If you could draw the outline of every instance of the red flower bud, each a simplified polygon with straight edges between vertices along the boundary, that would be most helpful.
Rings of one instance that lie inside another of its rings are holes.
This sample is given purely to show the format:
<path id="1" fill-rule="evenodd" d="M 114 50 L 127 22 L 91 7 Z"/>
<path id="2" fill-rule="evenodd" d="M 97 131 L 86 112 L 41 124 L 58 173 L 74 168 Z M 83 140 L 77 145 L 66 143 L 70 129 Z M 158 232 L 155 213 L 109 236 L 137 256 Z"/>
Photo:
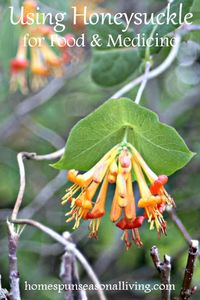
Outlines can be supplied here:
<path id="1" fill-rule="evenodd" d="M 159 177 L 158 175 L 158 180 L 163 184 L 161 185 L 165 185 L 168 181 L 168 177 L 165 175 L 160 175 Z"/>
<path id="2" fill-rule="evenodd" d="M 121 155 L 119 158 L 120 164 L 122 168 L 128 168 L 130 166 L 131 162 L 130 157 L 127 155 Z"/>
<path id="3" fill-rule="evenodd" d="M 150 186 L 150 190 L 153 195 L 155 195 L 159 194 L 160 190 L 163 186 L 164 185 L 167 183 L 168 179 L 169 178 L 165 175 L 160 175 L 156 181 L 155 179 L 155 182 Z"/>
<path id="4" fill-rule="evenodd" d="M 25 69 L 28 67 L 28 61 L 25 59 L 20 59 L 14 58 L 16 59 L 11 60 L 11 63 L 10 64 L 12 73 L 16 73 Z"/>

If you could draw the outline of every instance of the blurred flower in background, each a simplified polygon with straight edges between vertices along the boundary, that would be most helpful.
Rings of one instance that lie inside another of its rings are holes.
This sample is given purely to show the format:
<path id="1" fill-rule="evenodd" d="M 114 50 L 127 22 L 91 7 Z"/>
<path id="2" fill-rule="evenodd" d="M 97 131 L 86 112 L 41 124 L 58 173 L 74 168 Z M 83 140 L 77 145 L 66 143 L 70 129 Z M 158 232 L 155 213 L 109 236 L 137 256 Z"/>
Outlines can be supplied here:
<path id="1" fill-rule="evenodd" d="M 82 14 L 84 13 L 84 9 L 87 8 L 86 18 L 89 18 L 94 12 L 98 13 L 103 11 L 103 8 L 101 7 L 100 6 L 101 3 L 105 2 L 105 0 L 85 0 L 79 1 L 81 0 L 76 0 L 74 4 L 73 2 L 73 7 L 76 7 L 76 13 L 77 15 Z M 77 22 L 75 26 L 76 28 L 81 30 L 85 28 L 84 16 L 79 16 L 79 18 L 77 18 Z"/>
<path id="2" fill-rule="evenodd" d="M 26 24 L 27 18 L 30 13 L 36 16 L 37 12 L 37 3 L 32 0 L 28 0 L 23 2 L 23 18 L 21 22 L 21 34 L 19 40 L 17 53 L 15 58 L 11 60 L 10 65 L 11 72 L 10 87 L 11 91 L 14 92 L 19 89 L 25 95 L 28 91 L 28 78 L 29 78 L 31 90 L 36 91 L 46 84 L 49 77 L 60 77 L 64 75 L 64 66 L 70 63 L 72 58 L 68 46 L 73 36 L 72 34 L 67 34 L 64 38 L 55 33 L 53 27 L 43 24 L 36 23 L 32 25 Z M 51 37 L 54 42 L 52 47 L 50 44 Z"/>

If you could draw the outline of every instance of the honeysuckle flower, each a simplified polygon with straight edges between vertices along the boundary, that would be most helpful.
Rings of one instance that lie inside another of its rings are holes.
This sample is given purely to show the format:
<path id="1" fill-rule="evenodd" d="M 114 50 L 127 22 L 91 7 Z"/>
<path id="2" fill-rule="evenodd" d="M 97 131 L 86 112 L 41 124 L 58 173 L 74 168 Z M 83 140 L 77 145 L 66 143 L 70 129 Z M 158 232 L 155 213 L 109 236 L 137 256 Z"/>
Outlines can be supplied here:
<path id="1" fill-rule="evenodd" d="M 24 21 L 27 21 L 26 20 L 27 15 L 31 13 L 34 14 L 35 14 L 37 6 L 37 2 L 34 0 L 25 0 L 23 4 L 24 10 Z M 27 22 L 25 22 L 23 22 L 25 23 Z"/>
<path id="2" fill-rule="evenodd" d="M 142 246 L 142 242 L 140 238 L 139 229 L 144 223 L 145 219 L 149 222 L 151 231 L 156 228 L 159 238 L 162 233 L 166 235 L 167 226 L 163 216 L 166 206 L 175 206 L 173 199 L 167 192 L 164 187 L 168 180 L 167 175 L 162 175 L 158 176 L 152 171 L 143 158 L 134 146 L 127 142 L 123 142 L 114 147 L 103 156 L 98 163 L 83 175 L 76 170 L 68 170 L 68 180 L 74 184 L 66 190 L 66 194 L 62 199 L 62 203 L 71 202 L 71 210 L 66 213 L 67 218 L 66 223 L 75 220 L 74 229 L 79 227 L 81 220 L 90 220 L 89 231 L 89 236 L 97 238 L 98 234 L 98 230 L 102 219 L 106 212 L 106 201 L 109 184 L 115 185 L 115 191 L 110 210 L 110 220 L 119 228 L 124 231 L 122 238 L 124 240 L 127 250 L 131 245 L 132 239 L 138 247 Z M 139 188 L 140 198 L 137 204 L 138 208 L 143 209 L 143 214 L 137 215 L 136 203 L 132 184 L 133 172 Z"/>
<path id="3" fill-rule="evenodd" d="M 75 27 L 82 30 L 85 26 L 85 17 L 80 15 L 83 15 L 85 8 L 87 8 L 86 15 L 86 20 L 88 20 L 90 16 L 92 16 L 95 12 L 98 13 L 104 11 L 102 7 L 101 7 L 98 5 L 106 1 L 104 0 L 76 0 L 73 6 L 74 7 L 76 7 L 76 14 L 80 16 L 77 18 L 76 24 L 73 24 Z"/>
<path id="4" fill-rule="evenodd" d="M 27 91 L 26 68 L 27 70 L 28 65 L 28 61 L 26 57 L 26 51 L 27 53 L 26 47 L 25 47 L 23 42 L 23 38 L 21 37 L 19 40 L 18 50 L 15 59 L 12 60 L 10 64 L 11 72 L 11 77 L 10 86 L 12 91 L 16 91 L 18 88 L 25 94 Z"/>
<path id="5" fill-rule="evenodd" d="M 30 85 L 32 90 L 35 91 L 39 89 L 47 83 L 50 77 L 60 77 L 64 75 L 64 65 L 71 63 L 71 57 L 67 41 L 73 38 L 72 34 L 68 34 L 64 37 L 62 37 L 54 31 L 52 27 L 44 24 L 36 24 L 28 25 L 28 21 L 27 17 L 30 12 L 33 16 L 37 13 L 37 3 L 33 0 L 26 0 L 23 4 L 23 16 L 21 20 L 22 32 L 19 40 L 19 44 L 17 54 L 15 58 L 11 60 L 10 66 L 11 72 L 11 77 L 10 88 L 13 93 L 18 89 L 23 93 L 27 93 L 28 89 L 27 79 L 28 73 L 26 70 L 29 66 L 30 76 Z M 31 44 L 30 41 L 34 41 L 35 44 Z M 28 58 L 28 54 L 30 51 L 30 58 Z M 50 45 L 53 40 L 53 47 Z M 54 48 L 58 48 L 56 52 Z"/>

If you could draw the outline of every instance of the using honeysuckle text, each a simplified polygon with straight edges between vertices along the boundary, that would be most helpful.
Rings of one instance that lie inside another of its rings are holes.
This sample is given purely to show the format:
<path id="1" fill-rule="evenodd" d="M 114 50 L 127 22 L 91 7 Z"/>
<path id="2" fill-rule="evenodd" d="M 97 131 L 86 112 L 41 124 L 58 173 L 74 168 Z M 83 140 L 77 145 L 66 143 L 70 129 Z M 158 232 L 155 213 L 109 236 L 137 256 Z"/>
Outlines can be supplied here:
<path id="1" fill-rule="evenodd" d="M 161 12 L 157 14 L 153 13 L 150 14 L 138 12 L 133 12 L 129 14 L 121 12 L 114 14 L 107 12 L 94 13 L 88 17 L 88 7 L 84 6 L 82 13 L 77 12 L 77 7 L 73 6 L 69 12 L 59 12 L 53 15 L 51 12 L 45 13 L 40 11 L 40 7 L 37 7 L 37 11 L 35 14 L 29 13 L 26 20 L 26 25 L 31 25 L 36 24 L 38 25 L 46 23 L 53 26 L 55 32 L 62 32 L 66 29 L 66 25 L 63 23 L 66 18 L 71 17 L 73 25 L 76 25 L 81 17 L 84 21 L 85 25 L 107 24 L 114 25 L 125 25 L 121 32 L 126 32 L 133 25 L 151 24 L 166 25 L 174 25 L 191 24 L 193 15 L 190 11 L 185 16 L 183 12 L 184 8 L 184 2 L 180 3 L 178 13 L 171 12 L 171 3 L 168 4 L 166 8 Z M 16 17 L 14 7 L 10 5 L 10 21 L 12 25 L 24 24 L 24 9 L 25 8 L 21 7 L 20 12 L 20 16 Z"/>

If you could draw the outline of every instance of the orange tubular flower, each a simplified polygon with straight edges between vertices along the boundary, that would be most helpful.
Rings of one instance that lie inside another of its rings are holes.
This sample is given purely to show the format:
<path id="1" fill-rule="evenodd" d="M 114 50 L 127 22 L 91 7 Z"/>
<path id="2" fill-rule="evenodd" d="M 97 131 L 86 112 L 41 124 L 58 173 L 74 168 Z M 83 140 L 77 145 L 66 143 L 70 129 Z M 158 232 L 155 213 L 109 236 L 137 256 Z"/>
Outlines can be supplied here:
<path id="1" fill-rule="evenodd" d="M 165 211 L 166 205 L 175 206 L 173 200 L 166 191 L 164 187 L 168 180 L 166 175 L 157 176 L 149 167 L 138 151 L 130 143 L 122 142 L 111 149 L 97 164 L 84 174 L 80 174 L 75 170 L 69 170 L 68 175 L 68 180 L 74 183 L 71 187 L 66 190 L 66 195 L 62 198 L 62 203 L 71 202 L 71 210 L 66 214 L 68 217 L 67 222 L 75 220 L 74 229 L 79 227 L 81 219 L 86 220 L 91 220 L 89 228 L 90 232 L 89 236 L 98 238 L 98 231 L 102 218 L 106 212 L 106 197 L 109 184 L 115 184 L 115 191 L 110 212 L 110 220 L 119 228 L 124 231 L 123 237 L 127 250 L 131 245 L 131 239 L 139 247 L 143 246 L 139 234 L 139 230 L 146 218 L 150 224 L 150 230 L 156 228 L 159 238 L 161 233 L 166 234 L 166 223 L 163 217 L 163 212 Z M 137 206 L 145 211 L 142 215 L 137 216 L 136 209 L 136 205 L 133 188 L 132 177 L 132 172 L 134 172 L 140 193 L 140 199 Z M 99 188 L 99 192 L 95 202 L 94 198 Z"/>
<path id="2" fill-rule="evenodd" d="M 26 58 L 26 48 L 24 45 L 23 41 L 23 37 L 20 37 L 18 49 L 17 54 L 15 58 L 11 60 L 10 64 L 11 72 L 11 78 L 10 87 L 11 91 L 15 92 L 17 90 L 18 86 L 24 95 L 25 93 L 26 95 L 27 91 L 26 85 L 27 87 L 26 78 L 26 69 L 28 66 L 28 61 Z"/>
<path id="3" fill-rule="evenodd" d="M 62 61 L 61 57 L 58 57 L 46 42 L 42 42 L 41 47 L 31 47 L 31 72 L 33 76 L 32 84 L 32 88 L 33 90 L 37 90 L 43 86 L 47 81 L 48 76 L 53 75 L 51 76 L 58 77 L 63 75 L 63 72 Z"/>
<path id="4" fill-rule="evenodd" d="M 33 15 L 36 11 L 37 5 L 36 1 L 32 0 L 25 0 L 23 4 L 24 10 L 24 14 L 25 18 L 28 14 L 32 13 Z"/>

